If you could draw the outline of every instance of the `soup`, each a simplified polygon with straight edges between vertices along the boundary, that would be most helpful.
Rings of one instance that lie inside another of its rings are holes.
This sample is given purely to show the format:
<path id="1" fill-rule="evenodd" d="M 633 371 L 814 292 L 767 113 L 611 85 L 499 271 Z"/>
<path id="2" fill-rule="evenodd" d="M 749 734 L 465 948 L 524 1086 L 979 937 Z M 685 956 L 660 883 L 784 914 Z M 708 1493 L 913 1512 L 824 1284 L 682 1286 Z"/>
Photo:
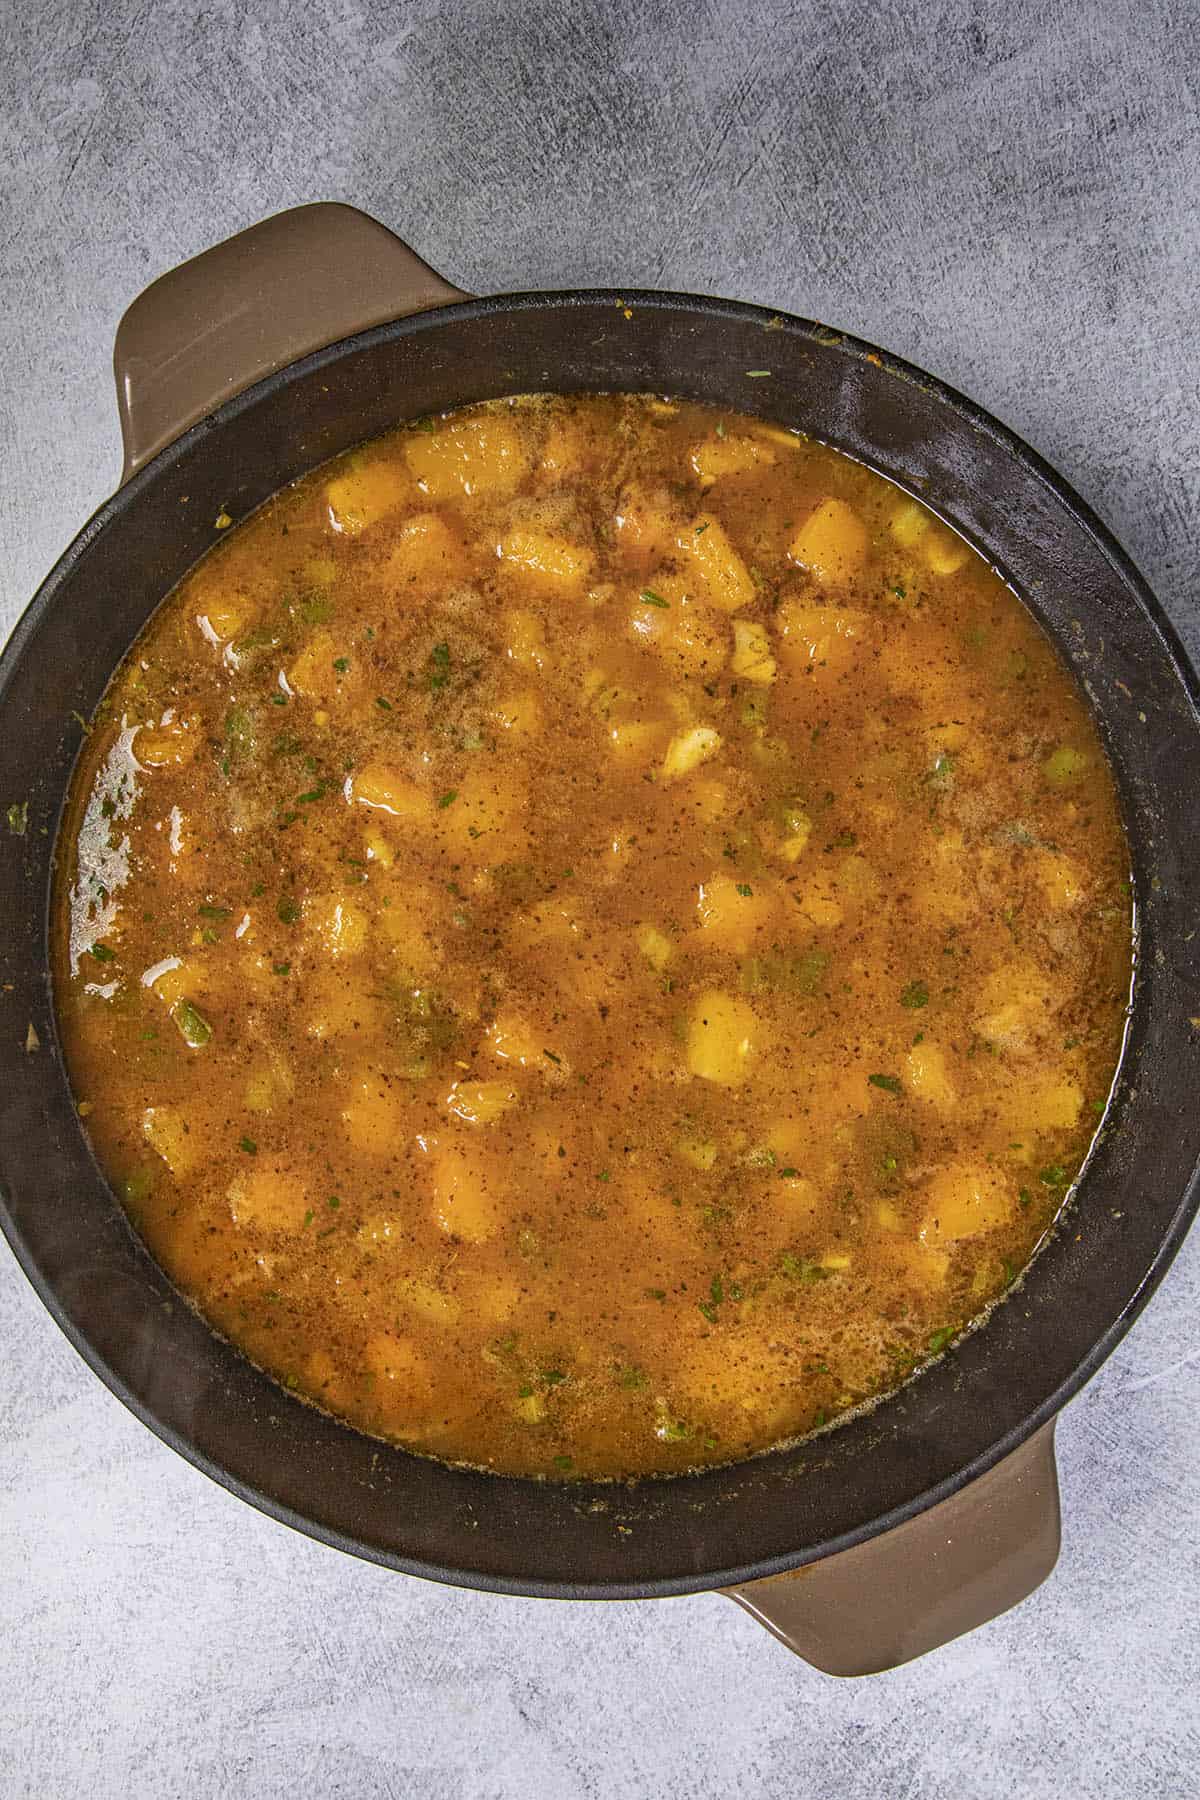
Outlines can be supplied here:
<path id="1" fill-rule="evenodd" d="M 232 532 L 161 605 L 99 708 L 74 784 L 57 901 L 56 998 L 80 1113 L 138 1231 L 174 1282 L 216 1328 L 290 1389 L 367 1431 L 445 1459 L 521 1475 L 610 1477 L 681 1471 L 794 1440 L 898 1385 L 1012 1284 L 1062 1204 L 1102 1114 L 1119 1051 L 1131 969 L 1128 866 L 1111 776 L 1085 705 L 1043 635 L 1001 579 L 916 502 L 830 449 L 758 420 L 643 396 L 525 397 L 418 422 L 312 473 Z"/>

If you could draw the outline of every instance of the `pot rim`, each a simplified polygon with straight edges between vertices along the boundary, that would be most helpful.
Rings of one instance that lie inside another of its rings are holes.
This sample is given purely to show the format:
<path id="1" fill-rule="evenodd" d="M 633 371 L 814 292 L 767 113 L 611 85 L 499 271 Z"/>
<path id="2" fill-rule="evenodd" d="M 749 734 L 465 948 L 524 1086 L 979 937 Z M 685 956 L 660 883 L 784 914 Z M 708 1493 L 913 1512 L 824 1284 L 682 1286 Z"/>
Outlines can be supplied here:
<path id="1" fill-rule="evenodd" d="M 1200 715 L 1200 677 L 1172 622 L 1136 566 L 1104 523 L 1057 470 L 1008 427 L 950 384 L 858 337 L 791 314 L 751 303 L 680 292 L 639 289 L 536 290 L 464 300 L 374 326 L 286 363 L 193 424 L 101 503 L 52 568 L 15 624 L 0 654 L 0 708 L 30 639 L 57 599 L 60 586 L 102 533 L 214 428 L 234 420 L 290 383 L 335 365 L 348 354 L 450 322 L 499 314 L 603 306 L 694 312 L 767 326 L 778 320 L 791 338 L 836 347 L 926 391 L 974 430 L 998 443 L 1067 509 L 1139 603 L 1196 715 Z M 1196 1161 L 1153 1256 L 1128 1301 L 1066 1378 L 1023 1418 L 957 1471 L 871 1519 L 807 1548 L 724 1568 L 634 1581 L 585 1581 L 516 1577 L 402 1556 L 322 1524 L 229 1472 L 138 1396 L 70 1317 L 52 1284 L 42 1274 L 0 1191 L 0 1227 L 35 1291 L 75 1350 L 122 1403 L 162 1441 L 213 1480 L 269 1516 L 335 1549 L 407 1574 L 456 1586 L 543 1598 L 633 1599 L 703 1592 L 781 1574 L 859 1545 L 941 1503 L 992 1468 L 1056 1415 L 1088 1381 L 1128 1331 L 1165 1275 L 1200 1205 L 1200 1160 Z M 620 1493 L 623 1484 L 571 1483 L 578 1495 Z M 489 1480 L 525 1489 L 529 1479 L 488 1473 Z M 732 1466 L 745 1470 L 788 1451 L 773 1451 Z"/>

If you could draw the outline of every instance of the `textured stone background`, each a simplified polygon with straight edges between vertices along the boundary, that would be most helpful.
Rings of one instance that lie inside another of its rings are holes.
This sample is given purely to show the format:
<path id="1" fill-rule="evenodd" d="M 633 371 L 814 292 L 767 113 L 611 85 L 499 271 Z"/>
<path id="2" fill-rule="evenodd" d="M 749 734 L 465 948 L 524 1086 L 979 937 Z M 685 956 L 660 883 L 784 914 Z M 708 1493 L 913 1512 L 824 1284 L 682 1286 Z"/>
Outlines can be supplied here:
<path id="1" fill-rule="evenodd" d="M 1193 570 L 1200 517 L 1195 274 L 1200 241 L 1199 35 L 1195 5 L 1144 0 L 747 4 L 731 0 L 494 0 L 285 4 L 35 0 L 5 9 L 0 90 L 0 444 L 0 627 L 7 629 L 66 540 L 115 483 L 120 460 L 108 365 L 113 327 L 129 297 L 161 270 L 265 213 L 311 198 L 343 198 L 374 212 L 469 289 L 625 282 L 721 292 L 807 313 L 879 341 L 964 387 L 1048 454 L 1112 523 L 1195 647 L 1200 631 Z M 1197 1389 L 1200 1238 L 1194 1238 L 1139 1326 L 1061 1423 L 1065 1555 L 1052 1582 L 1017 1612 L 904 1672 L 845 1685 L 813 1674 L 717 1597 L 589 1609 L 439 1590 L 352 1562 L 261 1518 L 181 1463 L 122 1411 L 70 1352 L 6 1256 L 0 1257 L 0 1791 L 6 1796 L 497 1796 L 793 1796 L 1181 1796 L 1200 1792 Z"/>

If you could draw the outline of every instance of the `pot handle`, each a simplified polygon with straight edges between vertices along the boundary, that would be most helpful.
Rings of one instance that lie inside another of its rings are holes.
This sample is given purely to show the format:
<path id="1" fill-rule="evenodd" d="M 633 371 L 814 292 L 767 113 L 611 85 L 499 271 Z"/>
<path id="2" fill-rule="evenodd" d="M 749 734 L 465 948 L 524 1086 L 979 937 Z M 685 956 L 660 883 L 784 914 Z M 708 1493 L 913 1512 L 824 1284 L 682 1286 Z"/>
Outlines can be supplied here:
<path id="1" fill-rule="evenodd" d="M 122 483 L 205 414 L 285 364 L 367 327 L 470 297 L 438 275 L 382 224 L 351 206 L 329 202 L 304 205 L 267 218 L 162 275 L 134 300 L 120 321 L 114 345 L 114 366 L 125 458 Z"/>
<path id="2" fill-rule="evenodd" d="M 1008 1610 L 1033 1592 L 1053 1570 L 1061 1546 L 1059 1496 L 1052 1419 L 1016 1450 L 956 1494 L 877 1537 L 787 1574 L 723 1589 L 787 1647 L 816 1668 L 831 1675 L 854 1676 L 887 1671 L 940 1646 Z"/>

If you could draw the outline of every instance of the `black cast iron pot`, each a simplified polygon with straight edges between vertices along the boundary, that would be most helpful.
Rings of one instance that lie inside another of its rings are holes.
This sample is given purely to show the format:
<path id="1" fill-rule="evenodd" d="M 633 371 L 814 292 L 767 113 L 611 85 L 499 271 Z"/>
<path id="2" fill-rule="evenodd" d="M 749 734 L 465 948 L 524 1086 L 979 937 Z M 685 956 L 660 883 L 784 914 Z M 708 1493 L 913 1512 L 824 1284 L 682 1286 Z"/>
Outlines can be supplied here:
<path id="1" fill-rule="evenodd" d="M 567 292 L 471 300 L 439 279 L 383 228 L 345 206 L 312 206 L 271 219 L 164 277 L 132 306 L 118 333 L 116 364 L 127 459 L 124 485 L 83 530 L 34 598 L 0 660 L 4 804 L 28 802 L 28 828 L 0 860 L 0 1174 L 3 1228 L 29 1278 L 78 1351 L 144 1422 L 208 1474 L 277 1518 L 345 1550 L 412 1574 L 495 1590 L 554 1597 L 629 1598 L 725 1588 L 810 1661 L 839 1674 L 889 1667 L 982 1621 L 1026 1595 L 1052 1568 L 1059 1541 L 1052 1421 L 1128 1328 L 1166 1270 L 1196 1209 L 1200 1036 L 1189 1022 L 1200 995 L 1200 863 L 1193 796 L 1200 791 L 1198 681 L 1137 570 L 1075 494 L 1013 435 L 945 386 L 860 342 L 749 306 L 664 293 Z M 795 1448 L 696 1476 L 619 1485 L 549 1484 L 451 1469 L 375 1441 L 301 1403 L 255 1369 L 182 1302 L 131 1230 L 95 1162 L 75 1112 L 58 1043 L 48 971 L 48 913 L 59 820 L 86 718 L 153 608 L 216 539 L 218 514 L 240 518 L 310 467 L 408 418 L 511 392 L 652 390 L 758 414 L 823 439 L 918 495 L 963 533 L 1023 595 L 1087 693 L 1116 773 L 1132 855 L 1139 941 L 1133 1007 L 1119 1079 L 1101 1133 L 1062 1219 L 1021 1282 L 962 1345 L 875 1409 Z"/>

